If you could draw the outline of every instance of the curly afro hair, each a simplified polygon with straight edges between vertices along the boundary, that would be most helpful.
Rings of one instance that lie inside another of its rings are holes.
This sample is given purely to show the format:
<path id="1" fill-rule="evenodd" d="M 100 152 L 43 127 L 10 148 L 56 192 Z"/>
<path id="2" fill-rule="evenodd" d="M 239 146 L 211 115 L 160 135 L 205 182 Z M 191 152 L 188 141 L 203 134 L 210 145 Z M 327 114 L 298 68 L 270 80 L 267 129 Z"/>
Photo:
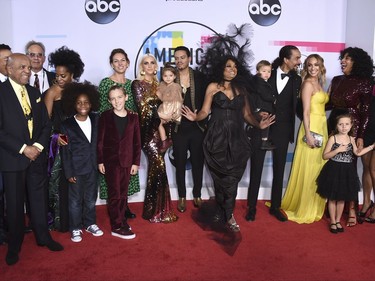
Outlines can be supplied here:
<path id="1" fill-rule="evenodd" d="M 340 55 L 339 59 L 341 60 L 346 54 L 353 60 L 353 65 L 352 70 L 350 74 L 356 76 L 366 78 L 371 78 L 374 71 L 374 66 L 373 61 L 366 51 L 360 48 L 356 47 L 349 47 L 345 49 L 340 51 Z"/>
<path id="2" fill-rule="evenodd" d="M 69 72 L 73 74 L 73 79 L 78 80 L 80 76 L 81 76 L 84 70 L 84 66 L 85 66 L 81 59 L 79 54 L 73 50 L 70 49 L 65 46 L 62 46 L 54 52 L 50 54 L 48 58 L 49 62 L 50 65 L 55 67 L 59 66 L 63 66 L 67 68 Z"/>
<path id="3" fill-rule="evenodd" d="M 64 113 L 67 117 L 76 114 L 75 105 L 77 100 L 80 95 L 86 95 L 91 103 L 91 111 L 98 111 L 100 106 L 99 97 L 99 93 L 97 87 L 86 80 L 84 83 L 80 83 L 74 82 L 66 85 L 62 92 L 62 104 Z"/>

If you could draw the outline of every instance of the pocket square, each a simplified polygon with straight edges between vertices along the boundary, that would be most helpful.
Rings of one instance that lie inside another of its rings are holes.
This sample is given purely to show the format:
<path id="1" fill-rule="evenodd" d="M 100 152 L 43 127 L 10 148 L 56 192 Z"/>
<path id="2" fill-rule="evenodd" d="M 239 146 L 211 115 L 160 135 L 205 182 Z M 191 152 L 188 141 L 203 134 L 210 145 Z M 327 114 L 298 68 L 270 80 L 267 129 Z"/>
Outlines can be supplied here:
<path id="1" fill-rule="evenodd" d="M 41 102 L 41 98 L 40 97 L 36 100 L 36 104 L 37 103 Z"/>

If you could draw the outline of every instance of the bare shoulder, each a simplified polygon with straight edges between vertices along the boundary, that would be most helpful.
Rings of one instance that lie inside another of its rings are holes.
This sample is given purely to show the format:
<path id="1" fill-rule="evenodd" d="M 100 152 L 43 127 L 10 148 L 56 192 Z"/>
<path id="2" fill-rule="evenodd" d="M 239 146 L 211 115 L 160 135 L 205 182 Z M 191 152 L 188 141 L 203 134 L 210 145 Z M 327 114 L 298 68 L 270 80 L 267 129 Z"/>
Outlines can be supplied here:
<path id="1" fill-rule="evenodd" d="M 52 85 L 48 90 L 46 93 L 45 98 L 51 100 L 57 100 L 61 98 L 61 88 L 57 85 Z"/>

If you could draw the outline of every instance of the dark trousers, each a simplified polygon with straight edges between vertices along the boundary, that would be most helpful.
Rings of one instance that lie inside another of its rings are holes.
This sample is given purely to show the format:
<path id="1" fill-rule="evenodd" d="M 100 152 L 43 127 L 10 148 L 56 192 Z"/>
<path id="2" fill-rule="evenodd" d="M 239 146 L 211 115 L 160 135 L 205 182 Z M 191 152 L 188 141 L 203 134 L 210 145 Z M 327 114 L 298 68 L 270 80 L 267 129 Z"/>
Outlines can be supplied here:
<path id="1" fill-rule="evenodd" d="M 38 160 L 31 163 L 29 167 L 26 170 L 14 172 L 3 172 L 3 178 L 5 190 L 5 196 L 7 204 L 7 210 L 6 208 L 9 231 L 8 250 L 16 254 L 20 251 L 24 236 L 25 219 L 24 216 L 24 206 L 26 189 L 28 192 L 28 197 L 30 205 L 30 212 L 33 230 L 38 244 L 44 245 L 50 242 L 52 238 L 51 237 L 48 229 L 47 218 L 47 211 L 46 188 L 47 174 L 46 165 L 41 165 Z"/>
<path id="2" fill-rule="evenodd" d="M 271 125 L 270 136 L 277 149 L 272 150 L 273 164 L 273 175 L 271 195 L 271 207 L 277 209 L 281 207 L 281 201 L 285 167 L 291 131 L 291 123 L 287 122 L 281 122 Z M 265 155 L 266 151 L 260 149 L 261 137 L 261 131 L 257 128 L 252 128 L 251 141 L 253 151 L 250 160 L 250 181 L 248 193 L 248 204 L 249 208 L 255 208 L 257 202 L 259 191 L 262 174 Z"/>
<path id="3" fill-rule="evenodd" d="M 112 230 L 120 228 L 126 224 L 125 212 L 127 208 L 128 198 L 128 190 L 130 178 L 130 173 L 131 167 L 124 168 L 119 166 L 112 166 L 106 165 L 106 172 L 105 177 L 108 187 L 108 195 L 107 206 L 110 218 L 110 222 Z"/>
<path id="4" fill-rule="evenodd" d="M 204 137 L 203 133 L 196 124 L 190 124 L 190 126 L 179 126 L 178 131 L 172 133 L 173 149 L 173 154 L 175 162 L 176 174 L 176 182 L 177 184 L 179 197 L 186 197 L 186 184 L 185 182 L 186 166 L 188 155 L 188 150 L 190 153 L 190 157 L 192 169 L 193 185 L 193 198 L 201 197 L 201 194 L 203 175 L 204 158 L 202 145 Z"/>
<path id="5" fill-rule="evenodd" d="M 6 237 L 5 222 L 5 204 L 4 193 L 4 189 L 2 173 L 0 173 L 0 244 L 1 244 L 5 241 Z"/>
<path id="6" fill-rule="evenodd" d="M 86 228 L 91 225 L 96 223 L 96 209 L 95 211 L 98 188 L 98 176 L 97 172 L 93 170 L 91 173 L 83 175 L 76 176 L 76 184 L 69 183 L 69 217 L 70 223 L 69 227 L 70 231 L 81 229 L 82 227 Z"/>
<path id="7" fill-rule="evenodd" d="M 233 214 L 234 209 L 235 205 L 238 187 L 238 181 L 234 179 L 233 183 L 231 184 L 224 185 L 223 181 L 217 180 L 219 181 L 214 181 L 215 195 L 215 199 L 217 203 L 221 208 L 224 213 L 226 222 L 230 219 Z"/>

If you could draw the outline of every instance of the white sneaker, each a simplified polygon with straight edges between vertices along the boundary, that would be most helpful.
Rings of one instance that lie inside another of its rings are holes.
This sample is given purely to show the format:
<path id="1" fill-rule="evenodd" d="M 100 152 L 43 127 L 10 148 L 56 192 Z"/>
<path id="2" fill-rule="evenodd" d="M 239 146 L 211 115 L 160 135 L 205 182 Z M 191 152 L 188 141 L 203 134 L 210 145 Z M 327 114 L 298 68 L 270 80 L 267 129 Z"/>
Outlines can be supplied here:
<path id="1" fill-rule="evenodd" d="M 102 230 L 95 224 L 94 224 L 90 225 L 90 226 L 86 228 L 86 232 L 89 232 L 90 233 L 94 236 L 102 236 L 104 234 Z"/>
<path id="2" fill-rule="evenodd" d="M 74 242 L 81 242 L 82 240 L 82 231 L 79 229 L 75 229 L 77 230 L 73 230 L 71 236 L 71 240 Z"/>

